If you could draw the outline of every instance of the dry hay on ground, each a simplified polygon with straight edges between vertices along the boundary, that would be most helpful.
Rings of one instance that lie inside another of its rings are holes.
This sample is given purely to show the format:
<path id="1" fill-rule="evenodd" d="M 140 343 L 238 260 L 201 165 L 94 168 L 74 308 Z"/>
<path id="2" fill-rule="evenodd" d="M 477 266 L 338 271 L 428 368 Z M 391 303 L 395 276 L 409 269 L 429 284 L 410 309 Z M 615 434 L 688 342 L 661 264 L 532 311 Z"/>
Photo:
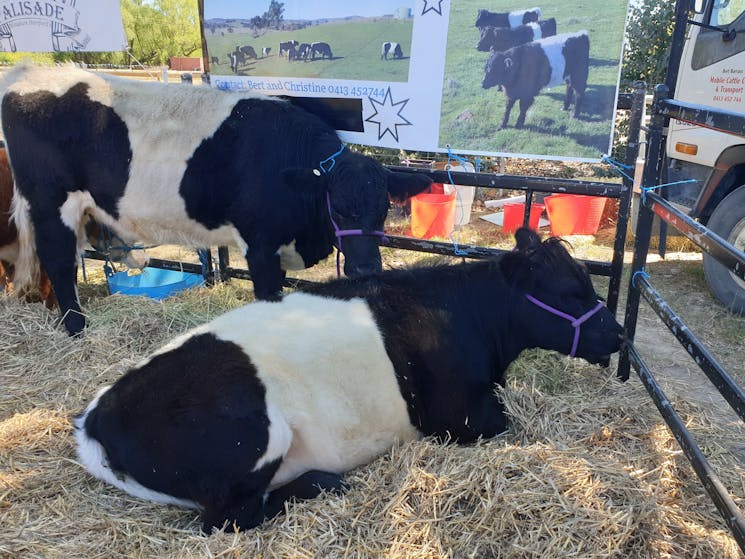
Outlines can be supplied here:
<path id="1" fill-rule="evenodd" d="M 78 559 L 132 557 L 187 558 L 225 557 L 360 558 L 572 557 L 739 558 L 737 546 L 637 378 L 623 385 L 614 380 L 614 368 L 606 370 L 542 351 L 531 351 L 512 366 L 503 396 L 514 423 L 508 434 L 471 446 L 440 445 L 429 439 L 405 445 L 348 475 L 350 489 L 344 496 L 327 496 L 290 506 L 287 514 L 245 533 L 221 532 L 208 537 L 200 535 L 196 512 L 139 501 L 93 479 L 76 464 L 69 417 L 81 410 L 101 385 L 114 381 L 125 369 L 176 334 L 246 300 L 243 291 L 227 286 L 181 294 L 163 303 L 121 296 L 86 301 L 91 326 L 82 339 L 68 339 L 41 305 L 28 305 L 0 297 L 0 551 L 0 557 Z M 716 449 L 713 461 L 726 486 L 743 498 L 743 467 L 726 449 L 745 446 L 745 430 L 738 425 L 718 426 L 697 408 L 679 403 L 685 420 L 709 449 Z"/>

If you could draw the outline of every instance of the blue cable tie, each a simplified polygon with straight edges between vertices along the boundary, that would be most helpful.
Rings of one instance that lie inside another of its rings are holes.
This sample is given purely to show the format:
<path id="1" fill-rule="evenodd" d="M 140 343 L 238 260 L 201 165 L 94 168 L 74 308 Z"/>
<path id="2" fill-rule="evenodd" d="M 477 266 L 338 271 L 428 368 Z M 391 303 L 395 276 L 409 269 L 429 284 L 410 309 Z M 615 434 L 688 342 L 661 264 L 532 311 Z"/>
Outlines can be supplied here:
<path id="1" fill-rule="evenodd" d="M 646 205 L 646 192 L 656 190 L 662 188 L 679 184 L 694 183 L 699 181 L 696 179 L 689 179 L 667 183 L 647 187 L 643 186 L 640 187 L 642 194 L 641 199 L 642 205 Z"/>
<path id="2" fill-rule="evenodd" d="M 602 161 L 610 165 L 617 172 L 625 178 L 633 182 L 634 178 L 624 171 L 623 169 L 630 170 L 634 168 L 630 165 L 627 165 L 619 162 L 607 156 L 603 156 Z"/>
<path id="3" fill-rule="evenodd" d="M 628 170 L 632 170 L 634 168 L 633 165 L 625 164 L 619 161 L 614 159 L 607 156 L 603 156 L 602 161 L 610 164 L 615 167 L 624 169 Z"/>
<path id="4" fill-rule="evenodd" d="M 319 168 L 322 173 L 327 173 L 331 171 L 335 165 L 335 158 L 340 155 L 343 151 L 345 146 L 342 144 L 339 150 L 335 153 L 323 160 L 319 164 Z M 324 165 L 328 163 L 330 162 L 330 165 L 327 170 Z"/>
<path id="5" fill-rule="evenodd" d="M 641 276 L 646 280 L 650 279 L 648 274 L 645 270 L 643 266 L 642 268 L 633 274 L 631 280 L 631 285 L 635 287 L 635 283 L 637 276 Z"/>

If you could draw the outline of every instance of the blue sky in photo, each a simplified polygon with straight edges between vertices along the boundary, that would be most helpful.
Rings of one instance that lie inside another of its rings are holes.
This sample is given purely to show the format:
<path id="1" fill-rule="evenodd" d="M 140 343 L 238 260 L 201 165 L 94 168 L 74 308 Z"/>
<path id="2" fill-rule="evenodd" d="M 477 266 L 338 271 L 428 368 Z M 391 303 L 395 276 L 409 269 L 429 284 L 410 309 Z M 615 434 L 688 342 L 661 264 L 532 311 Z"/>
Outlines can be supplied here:
<path id="1" fill-rule="evenodd" d="M 284 19 L 305 19 L 332 18 L 352 16 L 379 16 L 393 13 L 397 8 L 402 7 L 414 8 L 416 0 L 359 0 L 355 1 L 333 0 L 292 0 L 284 2 Z M 271 0 L 204 0 L 204 19 L 223 18 L 241 18 L 248 19 L 266 12 Z"/>

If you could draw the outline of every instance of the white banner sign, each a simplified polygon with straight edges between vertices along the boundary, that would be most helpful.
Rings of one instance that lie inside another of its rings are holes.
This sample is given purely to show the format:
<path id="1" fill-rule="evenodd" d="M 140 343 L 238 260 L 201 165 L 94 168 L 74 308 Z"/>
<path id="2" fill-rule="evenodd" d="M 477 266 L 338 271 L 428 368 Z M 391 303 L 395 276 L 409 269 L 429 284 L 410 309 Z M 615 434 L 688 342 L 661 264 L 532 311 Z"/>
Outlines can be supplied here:
<path id="1" fill-rule="evenodd" d="M 126 39 L 122 23 L 119 0 L 0 0 L 0 51 L 5 52 L 101 51 L 117 51 L 126 49 Z"/>
<path id="2" fill-rule="evenodd" d="M 592 4 L 582 0 L 529 0 L 541 5 L 532 7 L 519 0 L 385 0 L 371 1 L 327 0 L 284 0 L 279 18 L 270 0 L 204 0 L 204 30 L 213 87 L 278 95 L 326 99 L 347 124 L 338 128 L 345 142 L 411 150 L 595 161 L 610 152 L 627 0 L 608 0 L 600 10 L 588 8 Z"/>

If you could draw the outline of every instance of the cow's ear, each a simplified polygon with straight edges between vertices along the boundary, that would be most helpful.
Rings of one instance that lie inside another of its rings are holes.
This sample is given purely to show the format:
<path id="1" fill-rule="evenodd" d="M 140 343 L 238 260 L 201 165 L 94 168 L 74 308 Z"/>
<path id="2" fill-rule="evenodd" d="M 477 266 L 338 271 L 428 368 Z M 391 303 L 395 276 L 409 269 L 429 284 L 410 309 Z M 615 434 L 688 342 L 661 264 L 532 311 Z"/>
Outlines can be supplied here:
<path id="1" fill-rule="evenodd" d="M 282 170 L 280 174 L 285 184 L 292 190 L 299 192 L 318 192 L 327 190 L 327 177 L 319 169 L 296 168 Z"/>
<path id="2" fill-rule="evenodd" d="M 429 176 L 423 174 L 403 172 L 389 171 L 387 182 L 387 189 L 391 198 L 398 201 L 404 201 L 410 197 L 425 191 L 430 187 L 433 181 Z"/>
<path id="3" fill-rule="evenodd" d="M 515 249 L 516 251 L 525 252 L 538 248 L 541 244 L 541 240 L 538 234 L 532 229 L 525 227 L 520 227 L 515 233 L 516 244 Z"/>

